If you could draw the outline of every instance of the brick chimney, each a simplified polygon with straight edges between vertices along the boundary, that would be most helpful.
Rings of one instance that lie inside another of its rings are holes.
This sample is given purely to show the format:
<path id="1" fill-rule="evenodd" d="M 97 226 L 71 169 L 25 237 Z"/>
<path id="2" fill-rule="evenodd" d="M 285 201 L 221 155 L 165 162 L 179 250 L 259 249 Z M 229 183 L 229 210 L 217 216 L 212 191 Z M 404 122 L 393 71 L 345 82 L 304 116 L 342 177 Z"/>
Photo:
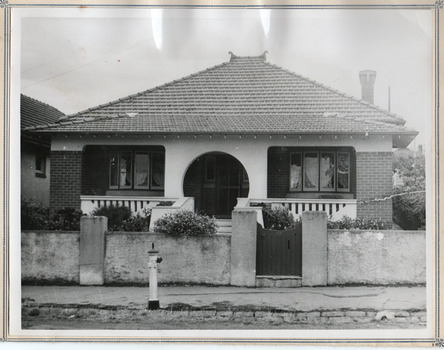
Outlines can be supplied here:
<path id="1" fill-rule="evenodd" d="M 376 72 L 371 70 L 363 70 L 365 71 L 360 71 L 359 76 L 362 89 L 362 95 L 361 99 L 368 102 L 372 104 L 374 103 L 374 85 L 376 77 Z"/>

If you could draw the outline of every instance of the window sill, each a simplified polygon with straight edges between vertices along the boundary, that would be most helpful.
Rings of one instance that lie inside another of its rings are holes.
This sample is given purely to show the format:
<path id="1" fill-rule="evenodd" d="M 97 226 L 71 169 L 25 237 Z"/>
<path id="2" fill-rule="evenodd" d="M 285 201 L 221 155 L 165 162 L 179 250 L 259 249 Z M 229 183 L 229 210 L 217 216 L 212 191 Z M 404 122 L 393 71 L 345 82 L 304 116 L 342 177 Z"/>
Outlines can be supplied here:
<path id="1" fill-rule="evenodd" d="M 36 171 L 35 176 L 35 177 L 40 178 L 46 178 L 46 174 L 42 173 L 37 173 Z"/>

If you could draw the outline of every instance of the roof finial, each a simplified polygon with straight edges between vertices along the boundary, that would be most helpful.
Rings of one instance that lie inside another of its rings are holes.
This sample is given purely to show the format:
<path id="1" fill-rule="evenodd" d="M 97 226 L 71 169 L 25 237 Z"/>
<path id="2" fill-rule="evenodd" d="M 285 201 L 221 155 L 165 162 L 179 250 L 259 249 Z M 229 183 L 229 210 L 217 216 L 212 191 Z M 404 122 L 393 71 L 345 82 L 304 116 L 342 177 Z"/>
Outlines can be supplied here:
<path id="1" fill-rule="evenodd" d="M 238 57 L 239 56 L 237 56 L 230 51 L 229 52 L 230 56 L 231 54 L 230 61 L 230 62 L 234 59 Z"/>
<path id="2" fill-rule="evenodd" d="M 268 54 L 268 52 L 266 49 L 264 52 L 260 57 L 263 57 L 264 59 L 265 62 L 266 60 L 266 54 Z"/>

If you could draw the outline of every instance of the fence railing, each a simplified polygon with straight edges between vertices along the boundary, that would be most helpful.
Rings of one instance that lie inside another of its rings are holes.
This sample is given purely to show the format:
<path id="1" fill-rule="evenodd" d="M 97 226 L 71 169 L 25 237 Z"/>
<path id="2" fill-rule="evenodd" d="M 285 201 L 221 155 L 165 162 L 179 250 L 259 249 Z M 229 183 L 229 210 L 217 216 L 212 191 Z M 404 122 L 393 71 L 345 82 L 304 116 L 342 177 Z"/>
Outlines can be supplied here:
<path id="1" fill-rule="evenodd" d="M 86 214 L 91 214 L 95 209 L 112 205 L 117 206 L 125 206 L 129 208 L 135 214 L 141 211 L 146 208 L 152 208 L 157 206 L 163 202 L 174 202 L 178 201 L 178 198 L 155 197 L 139 196 L 98 196 L 86 195 L 84 196 L 80 196 L 81 202 L 81 210 Z"/>
<path id="2" fill-rule="evenodd" d="M 261 199 L 239 198 L 237 207 L 235 208 L 242 211 L 242 208 L 254 209 L 262 206 L 262 204 L 269 205 L 273 208 L 282 206 L 287 208 L 293 215 L 295 219 L 299 219 L 304 211 L 325 211 L 331 220 L 336 221 L 341 219 L 346 216 L 352 219 L 356 219 L 357 215 L 357 200 L 353 199 L 316 199 L 294 198 L 273 198 Z M 260 220 L 262 220 L 262 213 L 260 216 Z"/>

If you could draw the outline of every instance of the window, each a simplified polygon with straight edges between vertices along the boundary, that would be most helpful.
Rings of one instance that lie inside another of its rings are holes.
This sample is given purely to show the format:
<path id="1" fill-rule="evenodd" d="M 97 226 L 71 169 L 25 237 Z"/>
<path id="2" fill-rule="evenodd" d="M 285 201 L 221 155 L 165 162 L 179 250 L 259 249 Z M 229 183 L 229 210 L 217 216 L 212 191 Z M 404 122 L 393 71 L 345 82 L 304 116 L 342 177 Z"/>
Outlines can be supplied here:
<path id="1" fill-rule="evenodd" d="M 319 167 L 318 152 L 304 152 L 304 178 L 303 187 L 304 191 L 319 191 Z"/>
<path id="2" fill-rule="evenodd" d="M 35 160 L 35 173 L 36 177 L 46 177 L 46 157 L 45 155 L 37 154 Z"/>
<path id="3" fill-rule="evenodd" d="M 110 155 L 110 188 L 118 188 L 118 179 L 119 159 L 119 154 L 120 153 L 116 152 Z"/>
<path id="4" fill-rule="evenodd" d="M 349 191 L 350 189 L 350 154 L 348 153 L 347 153 L 342 152 L 338 153 L 338 165 L 337 169 L 338 179 L 338 191 Z"/>
<path id="5" fill-rule="evenodd" d="M 110 154 L 110 168 L 109 185 L 110 189 L 163 189 L 164 183 L 164 164 L 165 158 L 163 152 L 135 151 L 129 149 L 124 151 L 112 151 Z"/>
<path id="6" fill-rule="evenodd" d="M 119 188 L 123 189 L 132 187 L 132 153 L 130 152 L 121 152 L 119 160 Z"/>
<path id="7" fill-rule="evenodd" d="M 335 164 L 336 154 L 333 152 L 320 152 L 320 185 L 321 191 L 335 191 Z"/>
<path id="8" fill-rule="evenodd" d="M 295 192 L 351 192 L 350 181 L 350 167 L 351 157 L 350 152 L 325 150 L 327 151 L 306 149 L 296 152 L 290 152 L 290 191 Z"/>
<path id="9" fill-rule="evenodd" d="M 152 188 L 158 189 L 162 189 L 164 185 L 164 162 L 165 160 L 164 153 L 156 152 L 157 153 L 152 153 L 152 184 L 151 182 Z"/>
<path id="10" fill-rule="evenodd" d="M 290 156 L 290 190 L 293 191 L 301 191 L 302 189 L 302 154 L 298 152 L 299 153 L 292 153 Z"/>
<path id="11" fill-rule="evenodd" d="M 135 159 L 135 189 L 145 189 L 149 188 L 150 163 L 150 153 L 140 153 L 136 152 Z"/>

